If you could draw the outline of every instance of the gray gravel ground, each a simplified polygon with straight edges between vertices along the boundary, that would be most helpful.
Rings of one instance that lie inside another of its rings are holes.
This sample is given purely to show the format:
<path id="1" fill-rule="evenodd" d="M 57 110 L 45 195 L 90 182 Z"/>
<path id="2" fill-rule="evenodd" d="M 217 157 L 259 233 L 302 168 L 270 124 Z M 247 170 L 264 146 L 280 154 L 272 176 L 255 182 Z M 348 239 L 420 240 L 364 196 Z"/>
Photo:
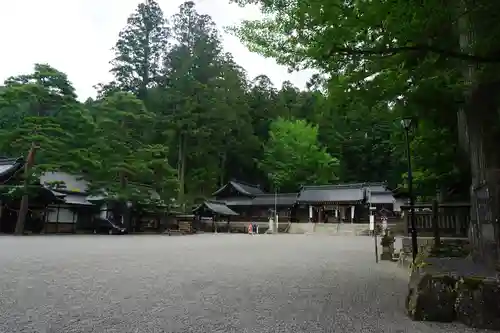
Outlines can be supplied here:
<path id="1" fill-rule="evenodd" d="M 373 240 L 368 237 L 286 235 L 204 235 L 173 237 L 157 235 L 117 236 L 62 236 L 0 237 L 0 332 L 138 332 L 142 333 L 155 332 L 238 332 L 274 333 L 283 332 L 409 332 L 414 333 L 469 332 L 462 326 L 410 322 L 403 314 L 403 301 L 407 284 L 407 273 L 391 263 L 374 264 Z"/>

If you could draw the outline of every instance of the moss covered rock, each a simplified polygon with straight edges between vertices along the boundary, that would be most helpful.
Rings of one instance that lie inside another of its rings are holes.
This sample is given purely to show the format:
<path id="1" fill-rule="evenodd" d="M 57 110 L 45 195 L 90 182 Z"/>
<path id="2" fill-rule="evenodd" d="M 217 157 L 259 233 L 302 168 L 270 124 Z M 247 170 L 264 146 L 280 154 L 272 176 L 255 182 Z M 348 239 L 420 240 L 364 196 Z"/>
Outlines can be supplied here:
<path id="1" fill-rule="evenodd" d="M 421 247 L 414 264 L 410 265 L 410 277 L 409 290 L 406 302 L 406 309 L 409 317 L 415 320 L 449 322 L 456 319 L 473 328 L 500 330 L 500 282 L 498 273 L 484 265 L 470 260 L 470 247 L 467 241 L 461 240 L 447 240 L 436 247 L 432 245 Z"/>
<path id="2" fill-rule="evenodd" d="M 461 279 L 457 282 L 456 289 L 457 295 L 455 308 L 457 316 L 457 319 L 468 326 L 481 329 L 485 329 L 500 330 L 500 282 L 495 279 L 479 277 L 466 277 Z"/>
<path id="3" fill-rule="evenodd" d="M 410 279 L 408 295 L 406 301 L 406 310 L 409 317 L 414 320 L 419 320 L 443 322 L 452 322 L 455 318 L 455 304 L 456 296 L 455 287 L 457 280 L 452 276 L 445 273 L 436 272 L 432 266 L 420 263 L 420 265 L 413 267 Z"/>

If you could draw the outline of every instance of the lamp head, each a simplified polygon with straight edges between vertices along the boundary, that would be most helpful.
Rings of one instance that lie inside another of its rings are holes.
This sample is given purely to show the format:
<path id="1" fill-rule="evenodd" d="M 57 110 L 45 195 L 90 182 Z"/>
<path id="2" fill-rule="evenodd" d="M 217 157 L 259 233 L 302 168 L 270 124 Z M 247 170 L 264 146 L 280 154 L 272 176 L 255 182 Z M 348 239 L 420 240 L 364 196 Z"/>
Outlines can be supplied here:
<path id="1" fill-rule="evenodd" d="M 405 130 L 409 130 L 412 125 L 413 121 L 414 120 L 410 117 L 406 117 L 401 119 L 401 125 Z"/>

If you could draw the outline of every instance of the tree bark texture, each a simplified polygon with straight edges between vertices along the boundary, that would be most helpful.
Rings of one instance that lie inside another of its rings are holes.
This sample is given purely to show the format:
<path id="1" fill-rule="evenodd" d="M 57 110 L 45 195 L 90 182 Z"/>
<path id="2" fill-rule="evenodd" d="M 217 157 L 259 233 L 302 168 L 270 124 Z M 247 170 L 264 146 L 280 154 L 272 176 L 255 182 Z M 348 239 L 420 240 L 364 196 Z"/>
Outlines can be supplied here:
<path id="1" fill-rule="evenodd" d="M 496 83 L 482 82 L 477 64 L 465 61 L 462 65 L 462 75 L 465 83 L 464 96 L 464 102 L 458 111 L 457 118 L 460 145 L 468 153 L 471 171 L 471 221 L 469 233 L 469 237 L 473 246 L 475 258 L 491 264 L 498 260 L 500 237 L 498 223 L 499 212 L 498 207 L 500 197 L 498 151 L 494 148 L 498 138 L 498 132 L 495 125 L 499 122 L 496 102 L 494 98 L 495 91 L 499 91 Z M 473 52 L 475 48 L 474 20 L 469 10 L 474 4 L 467 0 L 461 0 L 459 12 L 464 14 L 460 16 L 457 24 L 459 37 L 460 48 L 462 52 Z"/>
<path id="2" fill-rule="evenodd" d="M 24 168 L 24 178 L 25 176 L 24 185 L 24 193 L 21 200 L 18 216 L 15 229 L 15 235 L 22 235 L 24 232 L 24 228 L 29 206 L 29 196 L 27 192 L 29 184 L 29 174 L 31 169 L 34 164 L 36 149 L 37 148 L 35 143 L 32 143 L 31 147 L 28 153 L 26 161 Z"/>

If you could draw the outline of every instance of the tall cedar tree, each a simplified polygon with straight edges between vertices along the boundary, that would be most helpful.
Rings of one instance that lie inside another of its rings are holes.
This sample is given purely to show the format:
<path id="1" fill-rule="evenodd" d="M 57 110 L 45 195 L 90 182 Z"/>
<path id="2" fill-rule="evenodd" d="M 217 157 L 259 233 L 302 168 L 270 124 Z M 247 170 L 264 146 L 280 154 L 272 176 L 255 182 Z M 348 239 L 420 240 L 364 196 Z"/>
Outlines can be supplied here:
<path id="1" fill-rule="evenodd" d="M 147 0 L 142 3 L 140 3 L 134 13 L 128 18 L 126 27 L 120 32 L 118 40 L 114 48 L 115 53 L 115 57 L 111 62 L 112 68 L 111 72 L 115 75 L 115 83 L 107 87 L 116 87 L 124 91 L 131 92 L 143 100 L 146 96 L 147 90 L 155 83 L 158 78 L 160 71 L 162 57 L 167 49 L 169 32 L 163 12 L 157 2 L 153 0 Z"/>

